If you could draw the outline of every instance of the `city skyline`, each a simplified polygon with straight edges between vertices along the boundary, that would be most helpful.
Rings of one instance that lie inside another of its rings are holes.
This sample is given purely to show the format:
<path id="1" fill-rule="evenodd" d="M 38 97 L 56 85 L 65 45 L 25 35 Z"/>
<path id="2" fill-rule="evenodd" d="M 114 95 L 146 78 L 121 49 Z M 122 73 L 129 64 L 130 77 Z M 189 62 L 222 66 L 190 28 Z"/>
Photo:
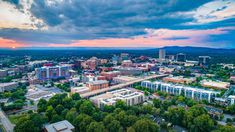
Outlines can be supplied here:
<path id="1" fill-rule="evenodd" d="M 97 1 L 93 0 L 79 0 L 81 1 L 71 0 L 67 1 L 63 0 L 42 0 L 38 1 L 32 0 L 1 0 L 0 3 L 0 48 L 35 47 L 154 47 L 177 46 L 191 46 L 200 47 L 223 48 L 235 48 L 235 39 L 234 35 L 235 31 L 235 0 L 200 0 L 196 3 L 192 0 L 171 0 L 167 1 L 161 0 L 156 1 L 150 0 L 124 0 L 122 1 L 108 0 Z"/>

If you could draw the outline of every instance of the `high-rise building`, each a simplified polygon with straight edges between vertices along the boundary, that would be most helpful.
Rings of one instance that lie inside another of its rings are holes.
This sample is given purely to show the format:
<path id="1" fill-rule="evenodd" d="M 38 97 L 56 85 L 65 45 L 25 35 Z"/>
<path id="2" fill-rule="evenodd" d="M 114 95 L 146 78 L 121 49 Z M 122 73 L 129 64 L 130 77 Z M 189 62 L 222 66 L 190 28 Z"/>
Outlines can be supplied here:
<path id="1" fill-rule="evenodd" d="M 208 65 L 210 62 L 211 57 L 209 56 L 199 56 L 199 64 L 204 65 Z"/>
<path id="2" fill-rule="evenodd" d="M 166 54 L 165 49 L 159 49 L 159 58 L 160 60 L 164 60 L 166 56 Z"/>
<path id="3" fill-rule="evenodd" d="M 178 53 L 176 56 L 176 60 L 179 62 L 186 62 L 186 54 L 182 53 Z"/>
<path id="4" fill-rule="evenodd" d="M 127 53 L 121 53 L 121 58 L 122 62 L 124 60 L 129 60 L 129 54 Z"/>
<path id="5" fill-rule="evenodd" d="M 63 65 L 65 66 L 50 66 L 38 68 L 36 70 L 36 75 L 37 79 L 42 80 L 52 79 L 56 79 L 62 77 L 69 77 L 69 71 L 71 68 L 71 66 Z"/>

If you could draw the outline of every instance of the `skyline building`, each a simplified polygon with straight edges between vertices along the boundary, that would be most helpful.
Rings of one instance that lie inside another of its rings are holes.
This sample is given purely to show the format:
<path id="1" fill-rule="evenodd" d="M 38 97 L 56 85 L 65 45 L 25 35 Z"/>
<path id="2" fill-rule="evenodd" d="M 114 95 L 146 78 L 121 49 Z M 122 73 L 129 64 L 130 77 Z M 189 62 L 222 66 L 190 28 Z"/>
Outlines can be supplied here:
<path id="1" fill-rule="evenodd" d="M 166 52 L 165 49 L 159 49 L 159 58 L 160 60 L 164 60 L 166 56 Z"/>
<path id="2" fill-rule="evenodd" d="M 61 77 L 69 77 L 70 75 L 69 76 L 69 71 L 71 68 L 71 66 L 64 65 L 62 66 L 46 66 L 39 68 L 36 69 L 36 75 L 37 79 L 41 80 L 56 79 L 60 78 Z"/>
<path id="3" fill-rule="evenodd" d="M 186 62 L 186 54 L 182 53 L 178 53 L 176 56 L 176 61 L 179 62 Z"/>
<path id="4" fill-rule="evenodd" d="M 208 65 L 210 63 L 211 57 L 209 56 L 199 56 L 199 64 L 202 65 Z"/>

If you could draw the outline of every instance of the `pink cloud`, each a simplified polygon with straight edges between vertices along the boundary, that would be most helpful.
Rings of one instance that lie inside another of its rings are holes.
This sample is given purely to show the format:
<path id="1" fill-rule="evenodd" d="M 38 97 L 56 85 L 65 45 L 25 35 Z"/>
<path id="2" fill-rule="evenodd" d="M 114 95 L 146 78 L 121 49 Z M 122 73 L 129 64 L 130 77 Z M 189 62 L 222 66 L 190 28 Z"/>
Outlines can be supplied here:
<path id="1" fill-rule="evenodd" d="M 26 45 L 20 42 L 14 41 L 16 40 L 8 39 L 0 38 L 0 48 L 12 48 L 19 47 L 23 47 Z"/>
<path id="2" fill-rule="evenodd" d="M 104 39 L 84 40 L 75 40 L 73 41 L 69 44 L 49 44 L 49 46 L 53 46 L 66 47 L 70 46 L 73 47 L 154 47 L 175 46 L 207 46 L 208 42 L 206 43 L 203 41 L 207 39 L 209 35 L 217 35 L 224 34 L 228 33 L 228 30 L 235 30 L 235 27 L 223 27 L 225 28 L 221 28 L 202 30 L 191 30 L 193 29 L 187 30 L 188 29 L 182 30 L 158 29 L 146 29 L 146 35 L 138 36 L 130 38 L 108 38 Z M 178 38 L 176 37 L 185 37 L 185 39 L 175 39 L 173 38 Z"/>

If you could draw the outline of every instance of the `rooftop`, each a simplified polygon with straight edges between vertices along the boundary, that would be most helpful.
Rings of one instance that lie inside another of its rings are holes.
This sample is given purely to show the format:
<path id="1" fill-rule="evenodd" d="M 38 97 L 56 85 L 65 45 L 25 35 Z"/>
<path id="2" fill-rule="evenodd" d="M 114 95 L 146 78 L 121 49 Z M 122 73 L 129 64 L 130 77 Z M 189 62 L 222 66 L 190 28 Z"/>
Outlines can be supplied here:
<path id="1" fill-rule="evenodd" d="M 49 132 L 72 132 L 72 131 L 75 127 L 69 122 L 66 120 L 65 120 L 55 123 L 45 126 L 45 129 Z"/>

